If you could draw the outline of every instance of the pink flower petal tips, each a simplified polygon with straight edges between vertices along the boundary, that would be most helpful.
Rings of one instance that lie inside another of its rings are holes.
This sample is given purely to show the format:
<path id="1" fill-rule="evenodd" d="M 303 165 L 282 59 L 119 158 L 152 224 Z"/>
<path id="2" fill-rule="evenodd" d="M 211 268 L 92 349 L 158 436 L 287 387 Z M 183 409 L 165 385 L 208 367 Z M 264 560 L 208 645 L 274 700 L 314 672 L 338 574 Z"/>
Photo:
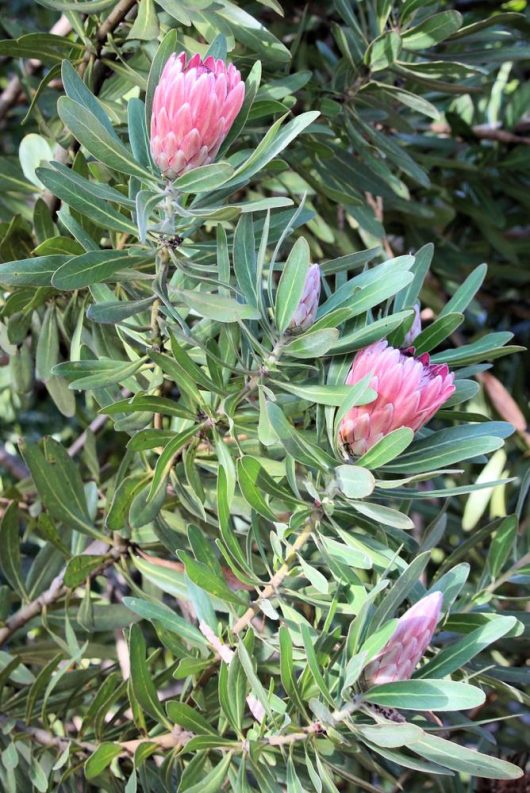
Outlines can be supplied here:
<path id="1" fill-rule="evenodd" d="M 446 364 L 431 364 L 429 354 L 425 353 L 415 358 L 412 350 L 400 350 L 389 346 L 387 341 L 383 340 L 372 344 L 356 354 L 345 384 L 354 385 L 365 377 L 371 374 L 370 387 L 377 392 L 377 399 L 366 405 L 352 408 L 342 420 L 339 429 L 339 439 L 351 455 L 362 455 L 384 436 L 401 427 L 409 427 L 415 432 L 425 425 L 455 391 L 454 376 Z"/>
<path id="2" fill-rule="evenodd" d="M 399 620 L 395 631 L 385 646 L 372 662 L 368 665 L 365 671 L 365 676 L 370 685 L 375 685 L 394 682 L 409 679 L 422 656 L 430 643 L 440 616 L 443 599 L 442 592 L 436 591 L 423 598 L 406 611 Z"/>
<path id="3" fill-rule="evenodd" d="M 320 268 L 318 264 L 313 264 L 308 269 L 302 297 L 289 324 L 288 330 L 293 333 L 305 331 L 315 322 L 320 297 L 321 287 L 321 279 Z"/>
<path id="4" fill-rule="evenodd" d="M 151 121 L 150 143 L 152 158 L 165 178 L 172 180 L 189 170 L 212 162 L 241 108 L 244 100 L 245 88 L 239 71 L 231 64 L 227 66 L 223 60 L 209 56 L 203 61 L 197 53 L 186 63 L 186 53 L 172 54 L 165 65 L 154 93 Z"/>

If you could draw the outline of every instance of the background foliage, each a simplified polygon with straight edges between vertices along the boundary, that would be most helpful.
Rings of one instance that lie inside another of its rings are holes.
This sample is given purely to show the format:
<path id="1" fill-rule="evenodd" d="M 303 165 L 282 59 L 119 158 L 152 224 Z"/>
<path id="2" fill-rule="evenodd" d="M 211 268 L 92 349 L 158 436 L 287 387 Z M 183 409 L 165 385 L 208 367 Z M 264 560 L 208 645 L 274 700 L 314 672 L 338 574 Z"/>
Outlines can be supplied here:
<path id="1" fill-rule="evenodd" d="M 4 5 L 0 49 L 0 418 L 0 745 L 0 788 L 10 791 L 254 791 L 458 790 L 523 790 L 526 783 L 506 761 L 525 767 L 528 666 L 528 394 L 525 380 L 530 313 L 527 256 L 529 248 L 528 14 L 524 0 L 505 3 L 338 0 L 332 3 L 208 0 L 44 0 Z M 145 143 L 143 115 L 164 59 L 173 50 L 205 53 L 208 49 L 235 62 L 247 82 L 247 101 L 215 167 L 181 177 L 177 223 L 169 235 Z M 407 433 L 396 435 L 355 466 L 345 463 L 335 443 L 336 412 L 370 396 L 341 387 L 354 351 L 380 337 L 401 343 L 419 294 L 427 327 L 418 344 L 458 370 L 458 394 L 411 446 Z M 443 590 L 445 617 L 428 664 L 405 686 L 367 693 L 361 671 L 385 640 L 405 599 L 416 600 L 432 588 Z M 312 260 L 321 263 L 325 281 L 318 329 L 294 339 L 282 334 L 293 301 L 278 279 Z"/>

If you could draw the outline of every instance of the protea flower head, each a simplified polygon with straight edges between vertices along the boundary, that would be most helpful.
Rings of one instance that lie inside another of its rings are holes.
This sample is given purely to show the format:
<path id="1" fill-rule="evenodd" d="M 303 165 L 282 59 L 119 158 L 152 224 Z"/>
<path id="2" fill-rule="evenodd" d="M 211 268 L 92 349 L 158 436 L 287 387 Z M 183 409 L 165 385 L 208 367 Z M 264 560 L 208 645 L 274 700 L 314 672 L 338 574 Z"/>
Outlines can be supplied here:
<path id="1" fill-rule="evenodd" d="M 316 316 L 320 297 L 321 285 L 321 280 L 320 268 L 318 264 L 312 264 L 308 269 L 304 286 L 302 297 L 289 324 L 288 330 L 291 332 L 299 332 L 307 330 L 314 323 Z"/>
<path id="2" fill-rule="evenodd" d="M 166 63 L 154 93 L 151 121 L 150 148 L 153 159 L 165 178 L 172 180 L 189 170 L 212 162 L 240 110 L 244 100 L 245 88 L 239 71 L 231 64 L 227 66 L 223 60 L 209 56 L 203 61 L 197 53 L 187 62 L 186 55 L 183 51 L 180 55 L 172 54 Z"/>
<path id="3" fill-rule="evenodd" d="M 385 646 L 365 670 L 365 677 L 370 684 L 375 685 L 394 682 L 409 679 L 431 640 L 440 617 L 443 600 L 442 592 L 436 591 L 423 598 L 406 611 L 399 620 L 395 631 Z"/>
<path id="4" fill-rule="evenodd" d="M 431 364 L 428 352 L 415 358 L 413 349 L 401 350 L 389 346 L 387 341 L 381 340 L 357 352 L 345 384 L 354 385 L 365 377 L 371 374 L 370 387 L 377 392 L 377 398 L 367 405 L 352 408 L 341 421 L 339 432 L 340 440 L 351 455 L 362 455 L 384 436 L 401 427 L 408 427 L 417 432 L 428 421 L 455 391 L 454 376 L 446 364 Z"/>
<path id="5" fill-rule="evenodd" d="M 421 332 L 422 328 L 420 312 L 420 304 L 416 303 L 414 306 L 414 313 L 415 311 L 414 319 L 412 325 L 409 330 L 406 334 L 404 340 L 404 346 L 405 348 L 413 345 L 415 339 Z"/>

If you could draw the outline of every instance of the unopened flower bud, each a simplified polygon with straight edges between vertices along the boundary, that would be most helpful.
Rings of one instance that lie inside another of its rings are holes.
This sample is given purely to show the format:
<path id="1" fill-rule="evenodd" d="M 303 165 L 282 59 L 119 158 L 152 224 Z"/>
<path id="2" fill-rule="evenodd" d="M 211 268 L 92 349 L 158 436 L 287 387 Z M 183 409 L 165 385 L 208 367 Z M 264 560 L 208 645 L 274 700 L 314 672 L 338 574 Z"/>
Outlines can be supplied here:
<path id="1" fill-rule="evenodd" d="M 375 685 L 394 682 L 409 679 L 418 663 L 430 643 L 440 616 L 443 599 L 442 592 L 436 591 L 424 597 L 405 612 L 399 620 L 395 631 L 385 646 L 365 670 L 365 676 L 370 685 Z"/>
<path id="2" fill-rule="evenodd" d="M 227 66 L 223 60 L 209 56 L 203 61 L 197 53 L 186 63 L 186 55 L 183 51 L 180 55 L 172 54 L 165 65 L 154 93 L 151 121 L 150 148 L 153 159 L 164 177 L 171 180 L 192 169 L 212 162 L 241 108 L 245 94 L 245 87 L 239 71 L 231 64 Z"/>
<path id="3" fill-rule="evenodd" d="M 429 354 L 425 353 L 415 358 L 412 350 L 400 350 L 389 346 L 387 341 L 382 340 L 362 349 L 355 357 L 346 381 L 346 385 L 354 385 L 367 376 L 371 376 L 369 385 L 377 394 L 377 398 L 367 405 L 353 407 L 341 421 L 339 432 L 340 441 L 351 455 L 362 455 L 384 436 L 401 427 L 409 427 L 415 432 L 425 425 L 455 391 L 454 376 L 446 364 L 431 364 Z"/>
<path id="4" fill-rule="evenodd" d="M 321 279 L 320 268 L 318 264 L 314 264 L 309 267 L 307 274 L 302 297 L 295 311 L 288 328 L 289 332 L 301 332 L 307 330 L 315 321 L 320 297 L 321 287 Z"/>
<path id="5" fill-rule="evenodd" d="M 404 340 L 403 346 L 406 348 L 412 346 L 417 336 L 421 333 L 422 329 L 420 311 L 420 304 L 416 303 L 414 307 L 414 311 L 415 313 L 413 322 L 410 328 L 406 334 Z"/>

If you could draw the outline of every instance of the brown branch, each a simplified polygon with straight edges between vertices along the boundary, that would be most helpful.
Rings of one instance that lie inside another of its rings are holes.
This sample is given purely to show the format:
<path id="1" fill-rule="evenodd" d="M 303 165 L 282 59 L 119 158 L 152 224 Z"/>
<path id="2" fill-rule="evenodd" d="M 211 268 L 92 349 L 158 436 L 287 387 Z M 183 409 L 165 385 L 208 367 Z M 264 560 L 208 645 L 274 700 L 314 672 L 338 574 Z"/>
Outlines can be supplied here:
<path id="1" fill-rule="evenodd" d="M 113 32 L 124 19 L 129 12 L 136 4 L 137 0 L 121 0 L 116 5 L 104 22 L 100 26 L 96 34 L 97 41 L 101 44 L 105 42 L 109 34 Z"/>
<path id="2" fill-rule="evenodd" d="M 272 597 L 288 575 L 291 567 L 296 560 L 298 552 L 303 548 L 313 532 L 318 521 L 320 514 L 318 509 L 308 518 L 301 532 L 293 544 L 284 562 L 271 579 L 269 583 L 263 590 L 258 598 L 236 622 L 232 628 L 232 634 L 237 635 L 246 627 L 250 624 L 260 608 L 263 601 Z"/>
<path id="3" fill-rule="evenodd" d="M 492 127 L 485 125 L 476 125 L 470 128 L 474 135 L 479 139 L 490 140 L 508 144 L 515 144 L 530 145 L 530 138 L 512 133 L 503 129 Z M 438 134 L 452 135 L 452 131 L 449 125 L 441 123 L 431 125 L 432 131 Z"/>
<path id="4" fill-rule="evenodd" d="M 0 467 L 2 467 L 17 480 L 23 480 L 30 476 L 29 471 L 23 462 L 13 455 L 8 452 L 3 445 L 0 445 Z"/>
<path id="5" fill-rule="evenodd" d="M 0 120 L 7 114 L 11 107 L 18 103 L 19 98 L 23 92 L 22 80 L 15 74 L 9 81 L 6 87 L 0 95 Z M 66 16 L 62 15 L 56 23 L 52 27 L 49 32 L 51 35 L 66 36 L 71 30 L 71 25 Z M 27 69 L 28 74 L 32 74 L 42 65 L 40 61 L 36 59 L 29 60 Z"/>
<path id="6" fill-rule="evenodd" d="M 32 619 L 37 616 L 46 608 L 54 603 L 66 594 L 70 590 L 64 583 L 65 569 L 59 575 L 54 578 L 48 589 L 32 601 L 21 608 L 7 620 L 4 626 L 0 628 L 0 647 L 15 633 Z M 95 569 L 87 577 L 92 579 L 119 560 L 127 550 L 125 546 L 115 546 L 110 550 L 106 559 Z M 93 543 L 86 549 L 85 553 L 93 553 L 95 544 Z"/>

